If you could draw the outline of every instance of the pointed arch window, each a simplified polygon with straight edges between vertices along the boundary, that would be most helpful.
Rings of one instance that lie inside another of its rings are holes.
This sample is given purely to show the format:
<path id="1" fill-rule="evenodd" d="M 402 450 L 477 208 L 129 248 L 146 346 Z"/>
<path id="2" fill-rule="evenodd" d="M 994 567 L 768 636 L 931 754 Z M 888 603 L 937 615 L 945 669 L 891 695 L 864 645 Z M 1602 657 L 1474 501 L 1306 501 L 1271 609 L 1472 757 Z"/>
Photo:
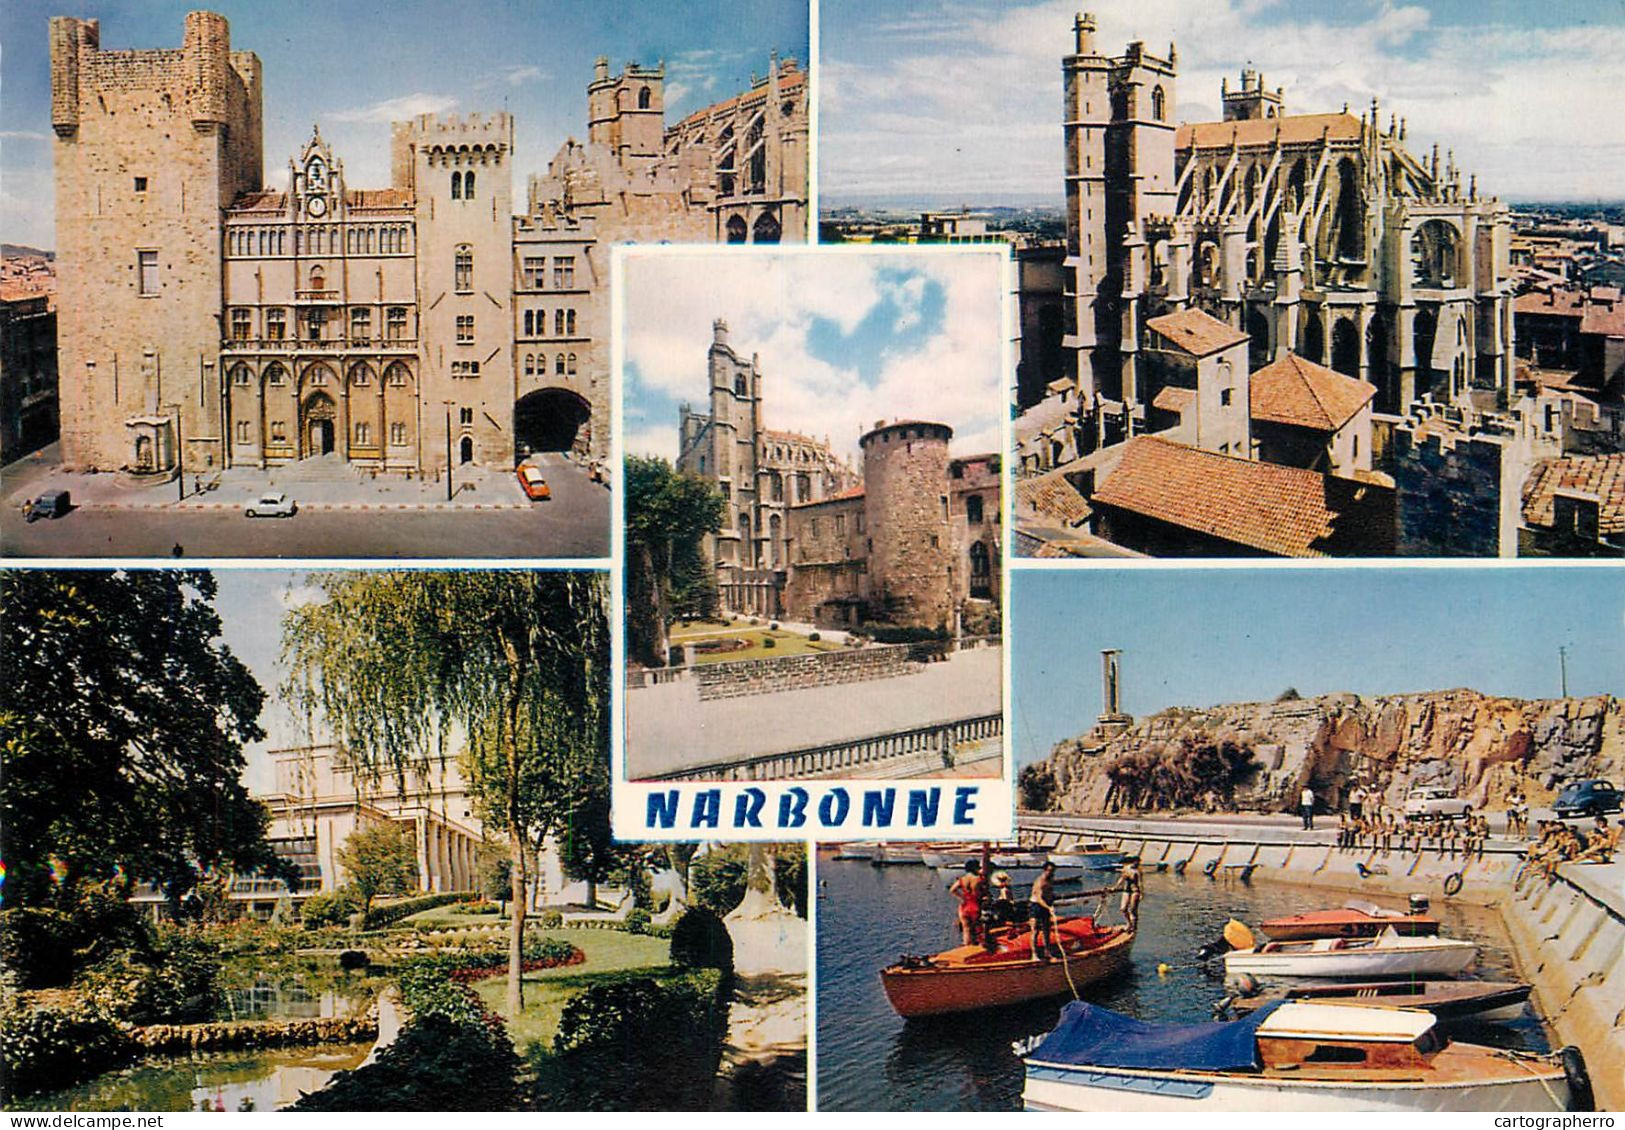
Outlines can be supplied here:
<path id="1" fill-rule="evenodd" d="M 460 293 L 472 293 L 473 252 L 470 246 L 465 244 L 457 246 L 454 256 L 454 289 Z"/>
<path id="2" fill-rule="evenodd" d="M 462 173 L 459 171 L 455 171 L 451 174 L 450 187 L 450 191 L 451 199 L 458 200 L 462 198 Z"/>
<path id="3" fill-rule="evenodd" d="M 472 200 L 475 196 L 475 179 L 476 175 L 474 171 L 470 170 L 464 176 L 463 192 L 465 200 Z"/>

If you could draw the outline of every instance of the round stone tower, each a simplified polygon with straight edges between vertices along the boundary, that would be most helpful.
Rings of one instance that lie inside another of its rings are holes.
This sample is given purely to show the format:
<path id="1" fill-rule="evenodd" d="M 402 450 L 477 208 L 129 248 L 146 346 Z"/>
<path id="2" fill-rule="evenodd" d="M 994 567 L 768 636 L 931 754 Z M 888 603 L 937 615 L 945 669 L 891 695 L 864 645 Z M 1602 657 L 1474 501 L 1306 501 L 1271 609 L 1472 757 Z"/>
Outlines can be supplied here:
<path id="1" fill-rule="evenodd" d="M 868 533 L 867 566 L 872 617 L 910 626 L 945 627 L 951 622 L 954 596 L 949 498 L 949 443 L 953 430 L 943 423 L 900 421 L 889 424 L 880 422 L 860 439 L 863 456 L 866 525 Z"/>

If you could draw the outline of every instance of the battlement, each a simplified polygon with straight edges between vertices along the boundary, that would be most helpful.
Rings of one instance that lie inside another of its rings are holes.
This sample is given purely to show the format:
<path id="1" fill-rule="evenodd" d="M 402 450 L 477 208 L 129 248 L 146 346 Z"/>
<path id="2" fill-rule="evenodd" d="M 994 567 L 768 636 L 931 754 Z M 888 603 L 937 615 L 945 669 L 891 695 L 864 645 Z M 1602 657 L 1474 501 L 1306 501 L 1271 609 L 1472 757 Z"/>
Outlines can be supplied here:
<path id="1" fill-rule="evenodd" d="M 465 115 L 423 113 L 406 122 L 394 123 L 391 131 L 396 134 L 405 134 L 420 143 L 436 144 L 495 143 L 511 148 L 513 129 L 513 115 L 503 111 L 485 114 L 475 112 Z"/>

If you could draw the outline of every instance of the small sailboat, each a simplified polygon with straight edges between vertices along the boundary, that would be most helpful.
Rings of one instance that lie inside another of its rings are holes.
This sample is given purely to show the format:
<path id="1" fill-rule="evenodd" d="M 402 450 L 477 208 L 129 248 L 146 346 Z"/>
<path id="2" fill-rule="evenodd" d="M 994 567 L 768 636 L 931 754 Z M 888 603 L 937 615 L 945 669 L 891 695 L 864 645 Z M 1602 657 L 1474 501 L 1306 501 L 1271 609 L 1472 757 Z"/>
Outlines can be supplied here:
<path id="1" fill-rule="evenodd" d="M 1326 938 L 1298 941 L 1273 941 L 1260 945 L 1242 946 L 1224 955 L 1226 976 L 1233 979 L 1246 975 L 1261 978 L 1315 978 L 1341 980 L 1423 976 L 1452 977 L 1464 972 L 1477 957 L 1478 947 L 1469 941 L 1437 937 L 1405 937 L 1390 929 L 1373 938 Z M 1227 940 L 1250 941 L 1250 931 L 1230 929 L 1234 922 L 1226 930 Z"/>
<path id="2" fill-rule="evenodd" d="M 1343 907 L 1269 919 L 1260 923 L 1260 929 L 1274 941 L 1286 941 L 1333 937 L 1372 937 L 1390 929 L 1404 936 L 1438 935 L 1440 925 L 1438 920 L 1424 913 L 1389 909 L 1367 901 L 1357 899 L 1346 902 Z"/>
<path id="3" fill-rule="evenodd" d="M 1428 1011 L 1442 1022 L 1469 1020 L 1486 1021 L 1514 1019 L 1523 1014 L 1532 986 L 1515 981 L 1399 980 L 1320 983 L 1261 990 L 1227 1000 L 1227 1006 L 1235 1015 L 1246 1015 L 1276 1000 L 1369 1007 L 1398 1007 Z"/>
<path id="4" fill-rule="evenodd" d="M 1114 973 L 1127 964 L 1135 935 L 1122 926 L 1102 926 L 1089 916 L 1059 920 L 1053 930 L 1063 956 L 1034 961 L 1030 932 L 1026 926 L 995 927 L 988 930 L 990 945 L 959 946 L 928 957 L 906 957 L 881 972 L 882 986 L 895 1012 L 906 1018 L 966 1012 L 1065 995 Z"/>
<path id="5" fill-rule="evenodd" d="M 1578 1049 L 1538 1055 L 1452 1042 L 1437 1032 L 1435 1017 L 1422 1011 L 1272 1001 L 1243 1019 L 1220 1023 L 1175 1024 L 1140 1021 L 1078 1000 L 1066 1005 L 1053 1032 L 1016 1049 L 1025 1062 L 1024 1107 L 1028 1110 L 1143 1112 L 1253 1111 L 1270 1110 L 1313 1112 L 1552 1111 L 1592 1109 L 1590 1084 Z"/>

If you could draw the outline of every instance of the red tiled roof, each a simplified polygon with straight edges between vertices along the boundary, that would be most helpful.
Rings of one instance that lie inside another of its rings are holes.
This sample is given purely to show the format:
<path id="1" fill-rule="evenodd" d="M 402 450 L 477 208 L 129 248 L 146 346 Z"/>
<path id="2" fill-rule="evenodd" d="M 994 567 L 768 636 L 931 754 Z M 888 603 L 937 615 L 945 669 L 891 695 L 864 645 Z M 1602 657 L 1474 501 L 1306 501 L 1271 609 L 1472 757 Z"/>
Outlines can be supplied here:
<path id="1" fill-rule="evenodd" d="M 1379 505 L 1387 488 L 1310 471 L 1216 454 L 1147 435 L 1130 440 L 1118 467 L 1094 493 L 1094 506 L 1120 509 L 1264 553 L 1283 556 L 1325 556 L 1335 554 L 1378 554 L 1392 552 L 1392 530 L 1381 528 L 1387 508 Z"/>
<path id="2" fill-rule="evenodd" d="M 1026 525 L 1036 518 L 1047 518 L 1063 527 L 1074 527 L 1086 521 L 1091 512 L 1087 501 L 1066 477 L 1066 468 L 1062 467 L 1036 476 L 1017 478 L 1015 485 L 1013 515 L 1018 524 Z"/>
<path id="3" fill-rule="evenodd" d="M 1369 383 L 1349 377 L 1292 353 L 1286 353 L 1276 361 L 1252 374 L 1250 380 L 1250 412 L 1253 419 L 1329 432 L 1338 431 L 1375 397 L 1375 387 Z"/>
<path id="4" fill-rule="evenodd" d="M 1528 293 L 1517 296 L 1514 301 L 1514 311 L 1518 314 L 1529 314 L 1564 317 L 1580 317 L 1585 303 L 1585 295 L 1578 291 L 1563 289 L 1540 293 Z"/>
<path id="5" fill-rule="evenodd" d="M 766 91 L 766 81 L 759 85 L 729 98 L 692 112 L 671 128 L 680 129 L 712 115 L 724 112 L 739 104 L 747 103 L 753 100 L 761 100 Z M 780 67 L 779 90 L 782 95 L 805 85 L 807 73 L 797 68 Z"/>
<path id="6" fill-rule="evenodd" d="M 809 507 L 863 498 L 865 494 L 865 487 L 860 484 L 854 487 L 850 487 L 821 499 L 795 504 L 796 508 Z"/>
<path id="7" fill-rule="evenodd" d="M 1585 308 L 1580 328 L 1582 334 L 1612 337 L 1625 337 L 1625 303 L 1616 302 L 1612 303 L 1592 303 Z"/>
<path id="8" fill-rule="evenodd" d="M 1249 340 L 1246 334 L 1196 308 L 1191 308 L 1150 319 L 1146 324 L 1173 344 L 1197 357 L 1203 357 Z"/>
<path id="9" fill-rule="evenodd" d="M 1151 405 L 1157 409 L 1176 413 L 1182 416 L 1189 411 L 1198 396 L 1195 390 L 1177 386 L 1165 386 L 1155 394 Z"/>
<path id="10" fill-rule="evenodd" d="M 1244 148 L 1274 144 L 1278 137 L 1282 145 L 1319 142 L 1324 137 L 1334 140 L 1359 140 L 1361 128 L 1360 120 L 1345 113 L 1296 115 L 1238 121 L 1229 121 L 1181 124 L 1176 132 L 1177 149 L 1228 147 L 1234 144 Z"/>
<path id="11" fill-rule="evenodd" d="M 283 212 L 286 208 L 286 193 L 270 190 L 240 194 L 230 208 L 235 211 Z"/>
<path id="12" fill-rule="evenodd" d="M 391 208 L 408 207 L 413 204 L 413 196 L 408 190 L 391 187 L 378 189 L 351 189 L 346 191 L 346 198 L 349 206 L 359 208 Z"/>
<path id="13" fill-rule="evenodd" d="M 1522 511 L 1525 522 L 1533 526 L 1550 526 L 1554 519 L 1554 493 L 1559 490 L 1583 492 L 1599 497 L 1599 531 L 1607 536 L 1625 533 L 1625 453 L 1596 456 L 1571 456 L 1540 461 L 1524 485 Z"/>

